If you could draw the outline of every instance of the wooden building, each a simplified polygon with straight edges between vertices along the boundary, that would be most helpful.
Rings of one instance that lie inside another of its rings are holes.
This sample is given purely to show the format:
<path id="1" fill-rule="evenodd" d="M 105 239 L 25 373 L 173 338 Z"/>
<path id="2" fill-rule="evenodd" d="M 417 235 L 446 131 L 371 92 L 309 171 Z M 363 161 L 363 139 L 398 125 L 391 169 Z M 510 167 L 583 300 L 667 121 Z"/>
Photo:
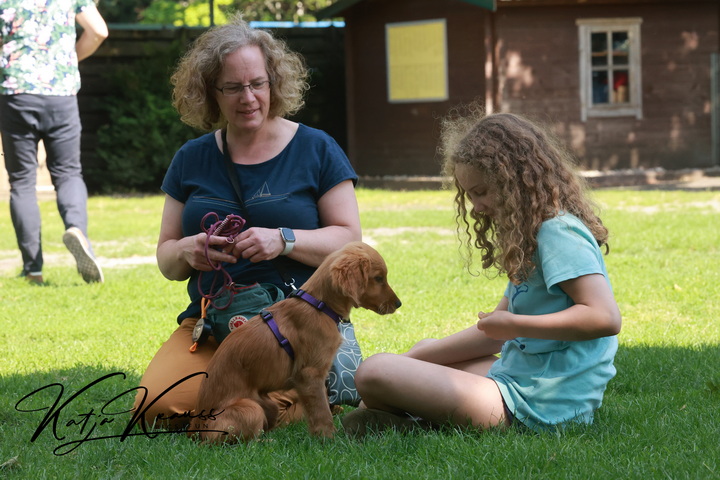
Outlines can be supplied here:
<path id="1" fill-rule="evenodd" d="M 504 111 L 523 114 L 549 125 L 568 143 L 584 168 L 596 170 L 661 167 L 665 169 L 704 168 L 720 164 L 720 118 L 718 68 L 720 9 L 719 0 L 341 0 L 318 13 L 322 18 L 345 18 L 347 122 L 347 152 L 360 175 L 438 175 L 440 166 L 436 153 L 440 120 L 454 106 L 480 99 L 488 112 Z"/>

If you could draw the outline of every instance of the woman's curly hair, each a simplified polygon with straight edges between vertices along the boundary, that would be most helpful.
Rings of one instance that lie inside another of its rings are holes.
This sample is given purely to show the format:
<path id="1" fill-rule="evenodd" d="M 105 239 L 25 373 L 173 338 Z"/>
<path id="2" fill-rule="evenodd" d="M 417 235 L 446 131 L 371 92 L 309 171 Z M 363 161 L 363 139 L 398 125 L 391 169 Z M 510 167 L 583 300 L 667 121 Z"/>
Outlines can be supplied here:
<path id="1" fill-rule="evenodd" d="M 250 27 L 239 13 L 230 18 L 227 24 L 213 27 L 197 38 L 190 49 L 181 59 L 171 78 L 173 88 L 173 104 L 180 115 L 183 122 L 193 127 L 207 131 L 225 126 L 227 121 L 222 115 L 216 100 L 216 82 L 222 70 L 226 56 L 242 47 L 251 46 L 258 46 L 264 55 L 271 88 L 269 114 L 271 118 L 288 116 L 297 112 L 304 104 L 304 95 L 309 87 L 307 80 L 309 72 L 302 57 L 288 48 L 285 42 L 274 37 L 268 32 Z"/>
<path id="2" fill-rule="evenodd" d="M 453 181 L 456 189 L 457 225 L 459 238 L 467 247 L 466 258 L 468 270 L 471 262 L 473 246 L 480 250 L 484 270 L 493 266 L 516 284 L 526 281 L 534 269 L 533 258 L 537 248 L 537 234 L 544 221 L 563 213 L 573 214 L 587 226 L 600 246 L 608 252 L 608 231 L 596 213 L 596 205 L 586 196 L 587 186 L 584 180 L 577 174 L 573 158 L 557 139 L 528 120 L 517 115 L 504 113 L 486 115 L 476 103 L 457 109 L 443 119 L 440 152 L 444 156 L 443 170 Z M 495 218 L 467 207 L 468 197 L 455 178 L 455 168 L 459 163 L 469 166 L 482 173 L 494 194 Z"/>

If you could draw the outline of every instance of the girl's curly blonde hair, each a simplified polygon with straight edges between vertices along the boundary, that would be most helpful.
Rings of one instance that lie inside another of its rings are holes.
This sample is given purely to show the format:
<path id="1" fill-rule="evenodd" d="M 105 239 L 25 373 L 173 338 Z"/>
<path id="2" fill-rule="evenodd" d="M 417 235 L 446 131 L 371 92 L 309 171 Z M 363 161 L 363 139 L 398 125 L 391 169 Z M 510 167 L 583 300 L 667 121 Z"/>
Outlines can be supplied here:
<path id="1" fill-rule="evenodd" d="M 543 222 L 562 213 L 570 213 L 577 217 L 589 228 L 599 245 L 609 251 L 607 229 L 595 212 L 597 206 L 586 196 L 587 186 L 584 180 L 577 174 L 573 158 L 557 139 L 523 117 L 507 113 L 486 115 L 476 103 L 457 109 L 443 119 L 440 152 L 444 156 L 443 170 L 453 181 L 456 191 L 455 202 L 457 209 L 456 219 L 459 239 L 467 246 L 466 267 L 470 268 L 473 246 L 480 250 L 484 270 L 493 266 L 516 284 L 526 281 L 534 269 L 533 258 L 537 248 L 537 234 Z M 495 213 L 494 218 L 467 208 L 467 195 L 455 178 L 455 168 L 460 163 L 474 168 L 484 176 L 495 195 L 494 201 Z"/>
<path id="2" fill-rule="evenodd" d="M 307 81 L 309 73 L 302 56 L 289 50 L 286 44 L 265 31 L 251 28 L 239 13 L 230 18 L 227 24 L 211 28 L 196 39 L 191 48 L 182 58 L 171 78 L 173 88 L 173 104 L 180 115 L 183 122 L 193 127 L 207 131 L 225 126 L 228 122 L 222 115 L 216 100 L 216 82 L 222 70 L 226 56 L 242 47 L 251 46 L 258 46 L 264 54 L 267 71 L 271 85 L 269 117 L 284 117 L 296 113 L 304 104 L 303 96 L 309 87 Z"/>

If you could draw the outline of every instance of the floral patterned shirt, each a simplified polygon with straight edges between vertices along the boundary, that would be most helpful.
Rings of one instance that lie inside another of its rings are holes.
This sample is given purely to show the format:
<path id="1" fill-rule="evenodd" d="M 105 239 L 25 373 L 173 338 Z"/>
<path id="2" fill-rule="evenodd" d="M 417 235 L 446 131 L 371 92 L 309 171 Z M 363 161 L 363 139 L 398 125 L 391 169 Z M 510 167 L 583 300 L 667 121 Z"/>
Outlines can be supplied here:
<path id="1" fill-rule="evenodd" d="M 76 40 L 75 15 L 94 4 L 92 0 L 1 0 L 0 5 L 0 34 L 2 50 L 0 57 L 0 95 L 29 94 L 67 96 L 76 94 L 80 87 L 80 77 L 75 46 Z"/>

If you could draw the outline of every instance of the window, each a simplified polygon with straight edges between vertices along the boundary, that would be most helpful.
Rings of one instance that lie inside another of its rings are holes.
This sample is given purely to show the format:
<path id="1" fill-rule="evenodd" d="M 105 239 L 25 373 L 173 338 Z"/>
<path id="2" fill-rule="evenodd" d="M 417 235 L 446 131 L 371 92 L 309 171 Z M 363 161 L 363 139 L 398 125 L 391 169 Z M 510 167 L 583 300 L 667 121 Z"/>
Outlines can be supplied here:
<path id="1" fill-rule="evenodd" d="M 640 51 L 640 26 L 642 18 L 604 18 L 602 19 L 578 19 L 576 23 L 579 29 L 581 118 L 584 122 L 589 117 L 635 116 L 642 119 Z"/>

